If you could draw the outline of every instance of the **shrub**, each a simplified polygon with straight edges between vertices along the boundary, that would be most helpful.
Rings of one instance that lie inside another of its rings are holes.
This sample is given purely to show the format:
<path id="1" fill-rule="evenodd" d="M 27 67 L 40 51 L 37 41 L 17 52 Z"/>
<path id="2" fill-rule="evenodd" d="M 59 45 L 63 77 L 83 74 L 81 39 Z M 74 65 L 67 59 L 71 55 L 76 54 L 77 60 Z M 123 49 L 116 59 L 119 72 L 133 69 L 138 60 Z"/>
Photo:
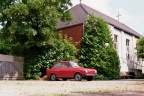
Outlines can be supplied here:
<path id="1" fill-rule="evenodd" d="M 36 47 L 36 46 L 31 48 L 31 49 L 28 50 L 27 54 L 24 55 L 25 59 L 24 72 L 25 72 L 24 74 L 26 79 L 38 79 L 42 73 L 40 72 L 41 68 L 50 68 L 53 64 L 54 62 L 64 60 L 73 60 L 77 59 L 75 57 L 77 52 L 75 47 L 72 43 L 71 45 L 69 41 L 66 37 L 64 40 L 60 34 L 57 39 L 56 39 L 52 45 L 48 45 L 40 47 Z"/>
<path id="2" fill-rule="evenodd" d="M 103 19 L 95 17 L 92 15 L 91 14 L 85 23 L 84 32 L 84 34 L 82 40 L 80 44 L 81 45 L 80 54 L 79 62 L 85 67 L 94 68 L 97 70 L 98 74 L 96 78 L 99 79 L 118 79 L 119 77 L 119 73 L 120 69 L 119 64 L 119 58 L 117 53 L 115 49 L 114 48 L 113 43 L 110 32 L 108 26 L 108 25 Z M 108 43 L 108 46 L 106 46 L 106 43 Z"/>

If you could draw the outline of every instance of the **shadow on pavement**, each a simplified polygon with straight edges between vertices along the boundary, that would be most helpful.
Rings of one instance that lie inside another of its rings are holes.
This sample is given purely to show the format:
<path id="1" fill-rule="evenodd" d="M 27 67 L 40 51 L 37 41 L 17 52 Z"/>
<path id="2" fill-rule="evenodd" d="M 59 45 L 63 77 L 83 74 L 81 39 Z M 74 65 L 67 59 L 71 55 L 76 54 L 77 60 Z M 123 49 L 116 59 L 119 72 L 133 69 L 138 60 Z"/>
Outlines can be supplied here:
<path id="1" fill-rule="evenodd" d="M 144 92 L 139 91 L 141 92 L 137 91 L 127 91 L 125 92 L 114 92 L 100 93 L 95 93 L 81 92 L 72 92 L 72 94 L 64 95 L 62 96 L 144 96 Z"/>
<path id="2" fill-rule="evenodd" d="M 125 81 L 144 81 L 144 79 L 120 79 L 118 80 Z"/>

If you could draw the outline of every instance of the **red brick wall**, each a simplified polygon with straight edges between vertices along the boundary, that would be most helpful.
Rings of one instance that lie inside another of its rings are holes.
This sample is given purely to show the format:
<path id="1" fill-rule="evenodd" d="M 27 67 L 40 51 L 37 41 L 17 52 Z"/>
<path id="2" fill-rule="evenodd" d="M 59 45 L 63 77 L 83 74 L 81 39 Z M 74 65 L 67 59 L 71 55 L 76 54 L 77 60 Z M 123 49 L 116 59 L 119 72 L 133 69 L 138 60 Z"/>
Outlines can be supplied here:
<path id="1" fill-rule="evenodd" d="M 62 29 L 62 33 L 63 35 L 67 34 L 68 37 L 72 37 L 74 42 L 78 42 L 82 39 L 83 29 L 83 24 L 79 24 L 81 25 L 78 25 L 66 28 Z M 75 44 L 76 48 L 80 48 L 80 45 L 79 44 Z"/>

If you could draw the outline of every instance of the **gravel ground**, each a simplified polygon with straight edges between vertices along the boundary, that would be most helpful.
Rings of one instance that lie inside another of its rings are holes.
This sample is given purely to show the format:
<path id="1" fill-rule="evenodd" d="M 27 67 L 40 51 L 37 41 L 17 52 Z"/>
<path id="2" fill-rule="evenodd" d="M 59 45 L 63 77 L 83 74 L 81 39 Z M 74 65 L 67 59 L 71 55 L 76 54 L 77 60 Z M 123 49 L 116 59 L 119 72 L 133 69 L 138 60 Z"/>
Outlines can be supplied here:
<path id="1" fill-rule="evenodd" d="M 123 80 L 105 81 L 78 81 L 70 81 L 72 80 L 66 81 L 39 81 L 41 80 L 35 81 L 31 80 L 25 81 L 0 81 L 0 96 L 144 96 L 144 80 L 131 80 L 125 79 L 127 80 Z"/>

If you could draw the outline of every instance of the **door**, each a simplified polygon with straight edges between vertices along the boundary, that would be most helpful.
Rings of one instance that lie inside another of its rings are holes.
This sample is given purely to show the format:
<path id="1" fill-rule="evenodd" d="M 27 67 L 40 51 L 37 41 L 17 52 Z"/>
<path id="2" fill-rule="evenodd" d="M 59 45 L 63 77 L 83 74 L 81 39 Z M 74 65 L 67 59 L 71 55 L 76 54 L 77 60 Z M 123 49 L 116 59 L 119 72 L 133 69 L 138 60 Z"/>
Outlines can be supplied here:
<path id="1" fill-rule="evenodd" d="M 60 73 L 62 77 L 73 77 L 73 72 L 74 74 L 73 70 L 72 65 L 71 67 L 70 63 L 62 63 L 61 72 Z"/>
<path id="2" fill-rule="evenodd" d="M 57 76 L 55 77 L 61 77 L 61 73 L 60 75 L 61 69 L 61 63 L 59 63 L 55 64 L 52 68 L 52 69 L 51 73 L 53 73 Z"/>

